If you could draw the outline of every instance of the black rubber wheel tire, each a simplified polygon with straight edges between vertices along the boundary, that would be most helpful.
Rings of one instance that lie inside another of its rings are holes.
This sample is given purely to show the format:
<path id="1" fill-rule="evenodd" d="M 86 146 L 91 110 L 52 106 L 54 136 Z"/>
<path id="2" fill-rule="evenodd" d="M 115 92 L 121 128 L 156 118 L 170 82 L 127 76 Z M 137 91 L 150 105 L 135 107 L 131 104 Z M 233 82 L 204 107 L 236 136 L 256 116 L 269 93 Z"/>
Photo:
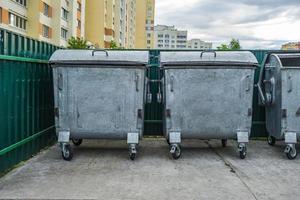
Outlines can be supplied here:
<path id="1" fill-rule="evenodd" d="M 174 153 L 172 153 L 173 160 L 174 159 L 176 160 L 180 158 L 181 154 L 181 148 L 180 147 L 176 147 L 176 149 Z"/>
<path id="2" fill-rule="evenodd" d="M 136 156 L 136 153 L 130 153 L 130 155 L 129 156 L 132 161 L 135 160 Z"/>
<path id="3" fill-rule="evenodd" d="M 274 146 L 276 142 L 276 138 L 272 136 L 269 135 L 267 139 L 267 141 L 270 146 Z"/>
<path id="4" fill-rule="evenodd" d="M 62 150 L 62 155 L 63 159 L 67 161 L 71 161 L 73 157 L 73 151 L 70 144 L 67 144 L 65 147 L 65 148 L 68 153 L 66 156 Z"/>
<path id="5" fill-rule="evenodd" d="M 81 139 L 72 139 L 72 143 L 76 146 L 80 146 L 81 145 L 83 140 Z"/>
<path id="6" fill-rule="evenodd" d="M 227 145 L 227 139 L 223 139 L 221 140 L 222 146 L 222 147 L 226 147 Z"/>
<path id="7" fill-rule="evenodd" d="M 290 150 L 287 154 L 286 152 L 286 155 L 289 160 L 292 160 L 296 158 L 297 157 L 297 153 L 296 148 L 294 153 L 291 147 Z"/>
<path id="8" fill-rule="evenodd" d="M 246 147 L 243 147 L 241 151 L 240 150 L 239 155 L 241 159 L 245 159 L 246 158 L 247 150 L 246 152 Z"/>

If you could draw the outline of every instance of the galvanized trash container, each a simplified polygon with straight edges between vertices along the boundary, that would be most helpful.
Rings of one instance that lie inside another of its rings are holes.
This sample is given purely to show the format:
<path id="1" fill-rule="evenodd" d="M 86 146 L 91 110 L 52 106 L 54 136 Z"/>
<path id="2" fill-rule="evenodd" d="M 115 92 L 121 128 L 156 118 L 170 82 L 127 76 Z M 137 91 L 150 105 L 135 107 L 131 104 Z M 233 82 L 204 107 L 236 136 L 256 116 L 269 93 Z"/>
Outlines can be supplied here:
<path id="1" fill-rule="evenodd" d="M 266 127 L 269 134 L 268 143 L 273 146 L 277 140 L 284 140 L 286 144 L 286 147 L 284 151 L 289 159 L 294 159 L 297 155 L 295 145 L 300 138 L 300 51 L 296 52 L 284 52 L 270 53 L 266 55 L 263 65 L 261 69 L 260 76 L 258 84 L 258 88 L 260 96 L 259 101 L 265 106 L 266 114 Z"/>
<path id="2" fill-rule="evenodd" d="M 145 87 L 145 71 L 148 60 L 148 51 L 116 51 L 94 50 L 58 50 L 51 56 L 50 63 L 53 68 L 54 89 L 55 99 L 55 119 L 58 137 L 58 141 L 61 145 L 62 155 L 65 160 L 71 160 L 73 155 L 71 147 L 69 143 L 70 138 L 75 145 L 80 145 L 83 139 L 114 139 L 123 140 L 127 139 L 127 143 L 129 144 L 130 158 L 134 160 L 137 150 L 136 148 L 139 141 L 143 136 L 143 123 L 144 109 Z"/>
<path id="3" fill-rule="evenodd" d="M 246 145 L 247 144 L 251 128 L 253 87 L 254 83 L 254 71 L 258 64 L 255 56 L 251 53 L 246 51 L 240 52 L 217 52 L 213 51 L 207 52 L 175 52 L 161 52 L 161 64 L 165 74 L 164 79 L 164 102 L 165 106 L 164 123 L 165 121 L 164 133 L 171 148 L 170 152 L 175 160 L 181 156 L 180 144 L 182 139 L 221 139 L 224 147 L 228 139 L 237 139 L 239 152 L 241 159 L 245 158 L 247 150 Z"/>

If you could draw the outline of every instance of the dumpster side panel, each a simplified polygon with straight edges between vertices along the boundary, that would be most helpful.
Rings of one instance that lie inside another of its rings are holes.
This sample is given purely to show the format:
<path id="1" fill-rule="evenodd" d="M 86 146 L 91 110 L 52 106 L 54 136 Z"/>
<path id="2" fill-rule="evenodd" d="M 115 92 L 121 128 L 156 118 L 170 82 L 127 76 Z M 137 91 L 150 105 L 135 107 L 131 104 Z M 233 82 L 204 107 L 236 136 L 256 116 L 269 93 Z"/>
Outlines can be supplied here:
<path id="1" fill-rule="evenodd" d="M 58 104 L 60 113 L 59 124 L 59 130 L 71 130 L 71 138 L 118 139 L 126 139 L 128 132 L 136 132 L 141 133 L 142 128 L 142 124 L 138 124 L 138 109 L 143 110 L 144 88 L 144 78 L 145 74 L 143 69 L 100 68 L 77 68 L 66 67 L 62 68 L 58 68 L 58 74 L 63 77 L 63 89 L 58 92 Z"/>
<path id="2" fill-rule="evenodd" d="M 170 111 L 170 121 L 166 115 L 166 134 L 171 131 L 181 132 L 182 138 L 198 138 L 202 139 L 215 138 L 236 138 L 237 130 L 245 130 L 250 132 L 252 115 L 252 98 L 253 92 L 254 70 L 250 68 L 240 69 L 215 69 L 165 69 L 166 95 L 166 109 Z"/>
<path id="3" fill-rule="evenodd" d="M 285 131 L 292 131 L 297 133 L 297 137 L 299 141 L 300 137 L 300 103 L 299 99 L 300 93 L 300 72 L 299 68 L 282 68 L 282 109 L 286 109 L 286 117 L 282 118 L 282 130 Z"/>

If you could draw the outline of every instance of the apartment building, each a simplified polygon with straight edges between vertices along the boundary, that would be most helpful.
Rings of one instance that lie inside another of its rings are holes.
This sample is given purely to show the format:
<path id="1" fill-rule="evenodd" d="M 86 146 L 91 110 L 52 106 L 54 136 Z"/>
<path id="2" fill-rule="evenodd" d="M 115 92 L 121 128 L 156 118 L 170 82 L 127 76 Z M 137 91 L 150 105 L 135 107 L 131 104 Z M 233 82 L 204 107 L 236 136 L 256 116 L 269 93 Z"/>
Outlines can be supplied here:
<path id="1" fill-rule="evenodd" d="M 133 48 L 135 47 L 135 32 L 136 22 L 135 24 L 136 16 L 136 0 L 86 0 L 86 7 L 85 36 L 86 40 L 93 44 L 97 48 L 109 48 L 112 41 L 116 42 L 118 47 Z"/>
<path id="2" fill-rule="evenodd" d="M 212 43 L 210 42 L 206 42 L 199 39 L 190 39 L 192 40 L 188 40 L 187 45 L 187 49 L 194 49 L 198 50 L 196 49 L 203 50 L 208 50 L 212 49 Z"/>
<path id="3" fill-rule="evenodd" d="M 300 42 L 292 42 L 284 44 L 283 44 L 281 49 L 284 50 L 300 50 Z"/>
<path id="4" fill-rule="evenodd" d="M 139 0 L 137 1 L 136 22 L 136 48 L 143 49 L 147 48 L 148 49 L 153 48 L 154 46 L 154 26 L 155 6 L 155 0 Z"/>
<path id="5" fill-rule="evenodd" d="M 186 49 L 187 47 L 187 31 L 183 30 L 177 30 L 174 26 L 158 25 L 154 27 L 154 48 L 161 49 Z"/>
<path id="6" fill-rule="evenodd" d="M 67 46 L 67 41 L 71 36 L 78 37 L 83 37 L 85 33 L 84 27 L 85 15 L 85 0 L 9 0 L 2 0 L 0 3 L 0 27 L 3 28 L 43 41 L 59 46 Z"/>

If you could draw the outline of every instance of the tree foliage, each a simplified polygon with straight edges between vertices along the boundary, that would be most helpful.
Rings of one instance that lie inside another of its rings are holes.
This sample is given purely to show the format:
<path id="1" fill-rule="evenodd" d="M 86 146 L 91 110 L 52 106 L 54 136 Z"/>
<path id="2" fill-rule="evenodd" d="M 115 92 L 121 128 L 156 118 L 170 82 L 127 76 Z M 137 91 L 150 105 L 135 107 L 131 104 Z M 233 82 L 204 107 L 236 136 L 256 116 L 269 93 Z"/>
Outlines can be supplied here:
<path id="1" fill-rule="evenodd" d="M 218 47 L 216 48 L 219 50 L 238 50 L 242 49 L 242 48 L 238 39 L 234 39 L 234 37 L 230 42 L 229 44 L 222 44 Z"/>
<path id="2" fill-rule="evenodd" d="M 113 49 L 118 49 L 118 47 L 117 43 L 113 40 L 111 40 L 110 44 L 110 48 Z"/>
<path id="3" fill-rule="evenodd" d="M 86 49 L 88 48 L 87 41 L 82 38 L 77 37 L 77 38 L 72 36 L 68 41 L 68 48 L 71 49 Z"/>

